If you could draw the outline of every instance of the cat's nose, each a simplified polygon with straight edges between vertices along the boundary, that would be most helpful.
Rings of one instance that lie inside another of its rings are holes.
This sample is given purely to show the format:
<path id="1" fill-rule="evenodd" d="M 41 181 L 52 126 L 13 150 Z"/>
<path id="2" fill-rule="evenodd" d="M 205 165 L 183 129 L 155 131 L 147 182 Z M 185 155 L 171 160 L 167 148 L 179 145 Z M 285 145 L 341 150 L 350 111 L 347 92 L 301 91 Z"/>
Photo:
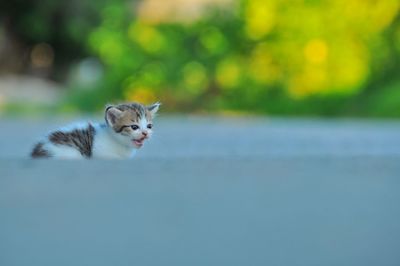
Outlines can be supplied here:
<path id="1" fill-rule="evenodd" d="M 148 132 L 146 131 L 142 131 L 142 135 L 146 137 L 148 134 Z"/>

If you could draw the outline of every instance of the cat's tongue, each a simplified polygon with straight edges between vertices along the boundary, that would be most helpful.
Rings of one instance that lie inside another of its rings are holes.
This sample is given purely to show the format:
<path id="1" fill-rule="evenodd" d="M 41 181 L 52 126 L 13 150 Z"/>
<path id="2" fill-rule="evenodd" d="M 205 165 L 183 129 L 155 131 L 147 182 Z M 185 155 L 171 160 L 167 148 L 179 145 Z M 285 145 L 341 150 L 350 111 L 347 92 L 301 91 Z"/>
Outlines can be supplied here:
<path id="1" fill-rule="evenodd" d="M 132 141 L 135 146 L 140 147 L 142 146 L 145 139 L 146 138 L 141 138 L 143 139 L 134 140 Z"/>

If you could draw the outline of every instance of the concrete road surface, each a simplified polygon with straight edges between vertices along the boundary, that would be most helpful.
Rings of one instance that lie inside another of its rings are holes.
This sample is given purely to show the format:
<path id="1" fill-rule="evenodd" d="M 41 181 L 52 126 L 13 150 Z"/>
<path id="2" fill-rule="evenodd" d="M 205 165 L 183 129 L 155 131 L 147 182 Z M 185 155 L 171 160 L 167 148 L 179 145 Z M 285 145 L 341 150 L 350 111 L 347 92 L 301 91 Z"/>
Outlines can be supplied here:
<path id="1" fill-rule="evenodd" d="M 135 160 L 123 161 L 32 161 L 26 157 L 33 142 L 49 129 L 64 124 L 69 119 L 31 120 L 0 119 L 0 266 L 135 265 L 295 265 L 356 265 L 365 266 L 400 265 L 400 122 L 395 121 L 317 120 L 270 119 L 175 117 L 159 117 L 153 140 L 144 147 Z"/>

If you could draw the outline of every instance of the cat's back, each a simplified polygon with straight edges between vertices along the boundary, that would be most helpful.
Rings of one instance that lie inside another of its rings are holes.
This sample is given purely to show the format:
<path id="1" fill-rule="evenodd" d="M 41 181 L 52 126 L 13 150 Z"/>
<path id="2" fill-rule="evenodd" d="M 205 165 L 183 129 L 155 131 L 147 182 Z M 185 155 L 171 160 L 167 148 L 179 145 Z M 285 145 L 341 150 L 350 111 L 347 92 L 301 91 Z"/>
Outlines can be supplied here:
<path id="1" fill-rule="evenodd" d="M 37 143 L 34 147 L 31 153 L 31 158 L 58 158 L 69 159 L 90 158 L 92 157 L 94 140 L 96 133 L 96 126 L 94 126 L 90 123 L 81 123 L 77 124 L 74 124 L 64 128 L 50 132 L 45 139 Z"/>

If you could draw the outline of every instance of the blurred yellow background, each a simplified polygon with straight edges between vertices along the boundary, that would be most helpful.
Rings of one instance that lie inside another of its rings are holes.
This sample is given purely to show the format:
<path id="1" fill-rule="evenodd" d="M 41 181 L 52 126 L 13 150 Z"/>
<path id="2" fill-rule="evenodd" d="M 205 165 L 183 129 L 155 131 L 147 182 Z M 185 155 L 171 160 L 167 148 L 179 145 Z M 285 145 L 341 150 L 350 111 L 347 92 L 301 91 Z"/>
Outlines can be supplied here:
<path id="1" fill-rule="evenodd" d="M 75 110 L 92 111 L 100 109 L 108 102 L 121 101 L 138 101 L 148 103 L 158 100 L 164 103 L 164 109 L 175 112 L 238 112 L 289 115 L 375 116 L 400 117 L 400 62 L 400 31 L 399 0 L 354 0 L 346 1 L 298 0 L 292 1 L 264 0 L 175 0 L 161 1 L 151 0 L 137 1 L 107 0 L 64 3 L 60 1 L 44 0 L 1 7 L 0 32 L 0 102 L 3 110 L 55 110 L 60 111 Z M 36 101 L 22 95 L 36 95 Z"/>

